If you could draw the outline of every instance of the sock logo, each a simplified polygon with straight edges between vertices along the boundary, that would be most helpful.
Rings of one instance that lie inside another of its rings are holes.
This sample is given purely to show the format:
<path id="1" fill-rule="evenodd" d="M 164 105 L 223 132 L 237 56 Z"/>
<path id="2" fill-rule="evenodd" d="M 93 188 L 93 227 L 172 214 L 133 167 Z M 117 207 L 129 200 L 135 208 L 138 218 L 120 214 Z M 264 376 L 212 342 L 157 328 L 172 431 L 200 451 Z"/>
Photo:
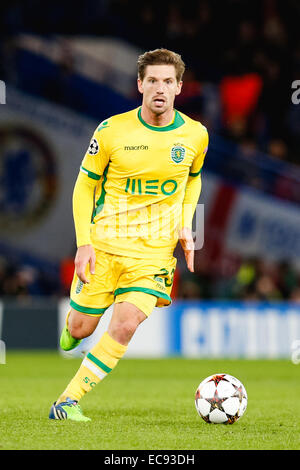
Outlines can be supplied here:
<path id="1" fill-rule="evenodd" d="M 91 382 L 91 379 L 88 377 L 84 377 L 83 379 L 83 383 L 84 382 L 90 385 L 91 389 L 92 388 L 97 385 L 96 384 L 95 382 Z"/>

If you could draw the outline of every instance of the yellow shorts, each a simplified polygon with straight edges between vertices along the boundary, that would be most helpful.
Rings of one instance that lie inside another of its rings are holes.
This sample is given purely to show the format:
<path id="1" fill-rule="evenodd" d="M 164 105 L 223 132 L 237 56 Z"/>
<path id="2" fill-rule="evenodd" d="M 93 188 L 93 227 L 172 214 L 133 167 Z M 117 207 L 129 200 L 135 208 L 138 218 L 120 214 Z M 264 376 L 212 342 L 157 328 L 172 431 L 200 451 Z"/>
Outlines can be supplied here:
<path id="1" fill-rule="evenodd" d="M 96 316 L 101 316 L 111 304 L 126 301 L 135 305 L 148 316 L 149 316 L 155 306 L 160 307 L 169 305 L 172 301 L 170 297 L 177 260 L 173 257 L 168 260 L 149 260 L 133 258 L 107 253 L 96 249 L 96 261 L 95 274 L 91 275 L 87 270 L 90 284 L 84 284 L 80 281 L 75 273 L 71 287 L 70 304 L 74 309 L 85 314 Z"/>

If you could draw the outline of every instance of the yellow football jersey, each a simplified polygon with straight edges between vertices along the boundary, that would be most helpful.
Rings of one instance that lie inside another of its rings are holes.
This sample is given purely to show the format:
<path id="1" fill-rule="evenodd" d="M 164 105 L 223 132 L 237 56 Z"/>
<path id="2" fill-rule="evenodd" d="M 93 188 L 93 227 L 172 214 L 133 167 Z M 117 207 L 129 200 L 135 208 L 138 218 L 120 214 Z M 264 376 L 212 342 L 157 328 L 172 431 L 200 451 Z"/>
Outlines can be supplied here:
<path id="1" fill-rule="evenodd" d="M 147 124 L 141 117 L 141 107 L 128 112 L 114 116 L 102 122 L 95 131 L 83 160 L 80 170 L 91 178 L 98 181 L 95 193 L 95 204 L 91 226 L 91 242 L 97 249 L 116 254 L 140 258 L 157 258 L 166 259 L 172 256 L 178 240 L 178 233 L 186 185 L 189 176 L 199 177 L 208 145 L 208 132 L 202 124 L 175 110 L 173 120 L 168 126 L 158 127 Z"/>

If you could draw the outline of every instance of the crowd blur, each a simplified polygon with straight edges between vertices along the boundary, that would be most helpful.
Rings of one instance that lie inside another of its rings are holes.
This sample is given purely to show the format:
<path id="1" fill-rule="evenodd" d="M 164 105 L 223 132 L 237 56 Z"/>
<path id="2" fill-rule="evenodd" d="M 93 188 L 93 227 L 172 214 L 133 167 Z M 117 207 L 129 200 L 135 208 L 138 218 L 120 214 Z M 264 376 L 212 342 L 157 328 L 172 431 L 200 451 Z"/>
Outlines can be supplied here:
<path id="1" fill-rule="evenodd" d="M 58 1 L 44 2 L 42 9 L 38 0 L 15 0 L 1 2 L 0 29 L 1 55 L 0 72 L 2 77 L 11 77 L 13 70 L 12 38 L 18 33 L 57 34 L 73 34 L 118 37 L 144 50 L 166 47 L 181 53 L 187 65 L 187 70 L 184 77 L 185 85 L 177 103 L 181 110 L 201 120 L 211 129 L 239 143 L 242 150 L 248 154 L 257 150 L 265 152 L 280 160 L 299 163 L 300 125 L 300 107 L 292 103 L 292 83 L 300 77 L 300 38 L 299 34 L 300 4 L 298 0 L 222 0 L 191 0 L 187 3 L 175 0 L 137 2 L 133 0 L 89 0 L 84 2 Z M 65 53 L 65 62 L 62 66 L 64 79 L 72 73 L 72 58 Z M 68 88 L 61 93 L 59 100 L 68 99 L 70 92 Z M 58 98 L 57 83 L 55 92 L 43 90 L 54 98 Z M 79 97 L 72 102 L 77 106 Z"/>
<path id="2" fill-rule="evenodd" d="M 297 0 L 288 0 L 284 2 L 276 0 L 209 0 L 192 1 L 187 4 L 181 1 L 161 2 L 144 2 L 136 7 L 134 16 L 128 12 L 126 1 L 119 0 L 115 2 L 114 14 L 119 18 L 119 25 L 123 17 L 123 36 L 130 34 L 130 39 L 144 49 L 153 48 L 153 37 L 155 45 L 163 45 L 182 54 L 188 66 L 184 79 L 183 93 L 178 97 L 177 105 L 184 111 L 205 123 L 208 128 L 239 143 L 242 150 L 248 154 L 260 150 L 278 159 L 299 164 L 300 122 L 300 107 L 292 103 L 292 83 L 300 77 L 300 38 L 299 33 L 300 5 Z"/>
<path id="3" fill-rule="evenodd" d="M 232 276 L 221 276 L 211 273 L 199 265 L 195 268 L 195 273 L 191 274 L 185 269 L 176 269 L 172 294 L 174 300 L 186 299 L 213 300 L 267 301 L 283 301 L 300 302 L 300 274 L 286 260 L 279 263 L 269 263 L 260 258 L 244 259 L 240 263 Z M 74 271 L 74 265 L 72 257 L 63 260 L 57 272 L 57 276 L 50 277 L 48 272 L 36 266 L 25 264 L 18 266 L 1 256 L 0 261 L 0 297 L 5 300 L 10 298 L 24 300 L 34 297 L 49 296 L 57 298 L 69 296 L 69 291 Z"/>
<path id="4" fill-rule="evenodd" d="M 45 267 L 42 268 L 31 263 L 22 263 L 18 260 L 13 260 L 1 254 L 0 259 L 0 298 L 5 299 L 13 298 L 14 299 L 22 299 L 22 300 L 40 296 L 59 296 L 64 292 L 63 287 L 63 283 L 60 277 L 58 269 L 57 275 L 53 274 Z"/>
<path id="5" fill-rule="evenodd" d="M 300 302 L 300 274 L 288 262 L 284 261 L 277 263 L 269 263 L 260 258 L 246 258 L 241 261 L 236 270 L 231 276 L 219 276 L 201 268 L 201 266 L 192 274 L 186 271 L 182 272 L 177 272 L 174 286 L 175 290 L 175 298 L 182 299 L 221 300 L 256 301 L 283 301 Z"/>

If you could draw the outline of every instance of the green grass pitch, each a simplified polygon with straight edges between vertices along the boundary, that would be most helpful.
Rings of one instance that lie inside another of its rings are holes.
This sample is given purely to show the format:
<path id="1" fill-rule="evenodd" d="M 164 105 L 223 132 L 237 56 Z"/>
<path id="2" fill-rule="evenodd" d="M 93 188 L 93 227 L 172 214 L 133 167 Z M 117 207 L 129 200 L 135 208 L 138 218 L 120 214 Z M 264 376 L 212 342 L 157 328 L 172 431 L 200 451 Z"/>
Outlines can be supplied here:
<path id="1" fill-rule="evenodd" d="M 64 450 L 132 450 L 256 450 L 300 449 L 300 367 L 287 360 L 202 360 L 178 358 L 162 359 L 123 359 L 109 376 L 81 400 L 81 405 L 86 415 L 93 419 L 88 423 L 49 420 L 48 415 L 51 404 L 63 390 L 80 365 L 81 359 L 65 359 L 55 352 L 7 352 L 6 364 L 0 366 L 0 450 L 10 449 L 43 450 L 53 449 Z M 243 417 L 233 425 L 207 424 L 197 414 L 194 403 L 194 394 L 199 383 L 207 376 L 218 372 L 226 372 L 239 378 L 245 385 L 248 395 L 248 407 Z"/>

